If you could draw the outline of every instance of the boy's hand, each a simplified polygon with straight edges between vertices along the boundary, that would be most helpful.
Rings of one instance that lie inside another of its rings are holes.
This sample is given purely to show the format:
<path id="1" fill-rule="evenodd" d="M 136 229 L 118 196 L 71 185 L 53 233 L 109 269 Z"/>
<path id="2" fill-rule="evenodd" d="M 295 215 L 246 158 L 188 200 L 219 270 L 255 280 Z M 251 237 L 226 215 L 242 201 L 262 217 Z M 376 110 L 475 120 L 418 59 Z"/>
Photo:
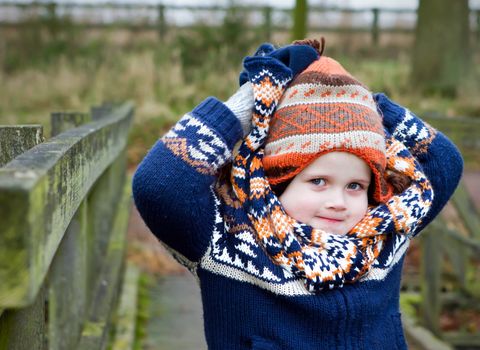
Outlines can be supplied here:
<path id="1" fill-rule="evenodd" d="M 240 121 L 243 131 L 245 137 L 250 131 L 252 126 L 251 124 L 252 112 L 254 105 L 254 96 L 253 87 L 249 80 L 249 74 L 256 74 L 254 67 L 258 68 L 260 66 L 267 65 L 271 68 L 276 67 L 285 74 L 294 77 L 302 71 L 315 60 L 319 57 L 319 53 L 312 47 L 308 45 L 290 45 L 276 49 L 271 43 L 264 43 L 258 47 L 254 55 L 245 57 L 244 62 L 244 69 L 241 73 L 239 78 L 241 87 L 224 103 L 236 116 Z"/>
<path id="2" fill-rule="evenodd" d="M 292 73 L 292 78 L 296 76 L 318 58 L 319 54 L 317 50 L 311 46 L 307 45 L 289 45 L 276 49 L 271 43 L 265 43 L 260 45 L 253 56 L 248 56 L 243 60 L 250 60 L 255 57 L 270 57 L 275 59 L 284 64 Z M 240 74 L 239 79 L 240 86 L 248 81 L 248 71 L 244 69 Z"/>
<path id="3" fill-rule="evenodd" d="M 251 124 L 252 112 L 254 105 L 254 96 L 252 84 L 250 82 L 246 82 L 224 103 L 235 115 L 239 120 L 243 130 L 243 136 L 246 136 L 250 132 L 251 128 Z"/>

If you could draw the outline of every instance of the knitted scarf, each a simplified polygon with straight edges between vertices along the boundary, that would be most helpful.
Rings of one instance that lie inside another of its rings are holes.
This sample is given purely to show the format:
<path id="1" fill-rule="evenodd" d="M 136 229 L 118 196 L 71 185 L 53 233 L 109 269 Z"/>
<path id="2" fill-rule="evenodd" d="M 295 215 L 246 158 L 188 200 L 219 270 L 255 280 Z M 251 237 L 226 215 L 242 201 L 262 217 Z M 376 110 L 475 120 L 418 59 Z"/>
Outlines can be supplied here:
<path id="1" fill-rule="evenodd" d="M 245 61 L 251 73 L 249 79 L 253 85 L 255 101 L 252 122 L 252 129 L 235 151 L 230 178 L 231 189 L 229 201 L 231 210 L 242 211 L 245 223 L 254 228 L 256 239 L 273 262 L 303 281 L 307 290 L 316 293 L 326 288 L 330 289 L 342 287 L 346 283 L 352 283 L 367 273 L 373 263 L 380 253 L 387 235 L 391 233 L 413 235 L 420 220 L 428 213 L 433 197 L 433 191 L 419 164 L 404 145 L 387 135 L 386 139 L 387 151 L 387 168 L 407 175 L 411 180 L 411 185 L 403 193 L 393 196 L 387 203 L 369 207 L 365 216 L 352 230 L 345 235 L 332 234 L 299 222 L 286 214 L 278 198 L 272 190 L 266 177 L 262 163 L 264 152 L 264 145 L 268 133 L 270 119 L 287 85 L 291 79 L 291 72 L 279 63 L 262 58 L 260 67 L 257 60 Z M 235 215 L 242 220 L 242 215 Z"/>

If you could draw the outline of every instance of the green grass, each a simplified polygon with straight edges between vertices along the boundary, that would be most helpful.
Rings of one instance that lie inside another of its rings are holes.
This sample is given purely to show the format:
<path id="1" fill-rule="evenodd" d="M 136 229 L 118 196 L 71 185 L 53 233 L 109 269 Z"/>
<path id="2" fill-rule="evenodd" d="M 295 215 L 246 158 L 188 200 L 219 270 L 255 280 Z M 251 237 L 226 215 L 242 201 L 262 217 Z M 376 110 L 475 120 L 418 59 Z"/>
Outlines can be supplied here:
<path id="1" fill-rule="evenodd" d="M 138 300 L 137 316 L 135 334 L 135 340 L 133 348 L 135 350 L 143 350 L 143 342 L 146 337 L 147 333 L 146 329 L 149 316 L 150 303 L 149 290 L 151 286 L 154 282 L 152 277 L 145 273 L 141 273 L 139 281 Z"/>

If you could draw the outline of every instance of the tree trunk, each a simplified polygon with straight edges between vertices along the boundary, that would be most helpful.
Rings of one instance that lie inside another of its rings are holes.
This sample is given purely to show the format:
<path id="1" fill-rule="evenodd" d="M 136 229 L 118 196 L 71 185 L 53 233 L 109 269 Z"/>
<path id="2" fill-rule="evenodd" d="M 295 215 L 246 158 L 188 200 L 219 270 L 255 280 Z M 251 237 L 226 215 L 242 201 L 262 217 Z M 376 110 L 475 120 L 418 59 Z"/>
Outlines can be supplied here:
<path id="1" fill-rule="evenodd" d="M 292 40 L 301 40 L 306 38 L 307 28 L 307 0 L 296 0 L 293 17 Z"/>
<path id="2" fill-rule="evenodd" d="M 413 55 L 412 75 L 411 79 L 413 87 L 423 93 L 440 93 L 444 95 L 455 97 L 459 86 L 468 74 L 469 66 L 469 38 L 470 34 L 469 21 L 469 11 L 468 0 L 419 0 L 416 33 L 416 38 Z"/>

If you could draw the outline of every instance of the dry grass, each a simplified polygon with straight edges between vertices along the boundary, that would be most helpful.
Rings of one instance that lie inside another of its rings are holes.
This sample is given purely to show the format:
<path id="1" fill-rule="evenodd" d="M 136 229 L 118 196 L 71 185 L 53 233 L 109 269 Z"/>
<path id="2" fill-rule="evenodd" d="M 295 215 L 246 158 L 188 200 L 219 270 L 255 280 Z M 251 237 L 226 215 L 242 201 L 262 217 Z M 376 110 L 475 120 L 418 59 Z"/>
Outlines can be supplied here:
<path id="1" fill-rule="evenodd" d="M 236 89 L 236 71 L 222 73 L 222 79 L 218 79 L 218 74 L 208 74 L 204 78 L 190 77 L 182 71 L 182 67 L 175 53 L 159 58 L 160 53 L 153 46 L 152 49 L 127 51 L 113 50 L 112 55 L 102 62 L 96 62 L 95 58 L 73 62 L 61 57 L 54 63 L 47 65 L 41 69 L 35 68 L 24 69 L 7 74 L 0 71 L 0 124 L 44 124 L 45 134 L 49 135 L 50 113 L 54 111 L 77 111 L 88 112 L 89 107 L 107 101 L 133 101 L 136 107 L 131 146 L 129 152 L 131 165 L 135 163 L 145 154 L 146 150 L 158 137 L 184 113 L 188 112 L 197 103 L 209 95 L 214 95 L 225 98 Z"/>
<path id="2" fill-rule="evenodd" d="M 49 114 L 54 111 L 87 111 L 90 106 L 100 104 L 105 101 L 119 101 L 132 100 L 136 107 L 135 118 L 129 142 L 129 162 L 131 169 L 142 158 L 148 148 L 179 118 L 207 96 L 213 95 L 225 100 L 237 88 L 237 74 L 241 68 L 241 59 L 229 57 L 222 61 L 214 57 L 215 53 L 207 54 L 201 65 L 185 68 L 182 64 L 182 53 L 173 33 L 166 43 L 160 45 L 154 32 L 141 33 L 118 30 L 109 32 L 91 31 L 81 38 L 87 43 L 96 43 L 88 54 L 74 60 L 61 56 L 46 62 L 40 67 L 28 67 L 8 73 L 0 71 L 0 124 L 29 123 L 44 124 L 47 136 L 49 132 Z M 381 55 L 368 55 L 359 58 L 359 54 L 365 55 L 369 37 L 363 34 L 343 39 L 332 34 L 327 37 L 327 54 L 336 58 L 355 76 L 374 91 L 383 91 L 400 103 L 419 113 L 428 110 L 435 110 L 448 115 L 480 115 L 480 101 L 476 97 L 478 89 L 478 79 L 469 83 L 457 100 L 434 97 L 425 98 L 412 95 L 409 83 L 410 66 L 408 49 L 394 51 L 387 43 L 383 43 Z M 289 40 L 281 33 L 272 38 L 274 43 L 285 43 Z M 399 39 L 400 48 L 412 44 L 405 36 Z M 342 52 L 341 47 L 358 50 L 356 55 L 348 50 Z M 196 56 L 193 48 L 189 55 Z M 321 36 L 314 32 L 313 37 Z"/>

